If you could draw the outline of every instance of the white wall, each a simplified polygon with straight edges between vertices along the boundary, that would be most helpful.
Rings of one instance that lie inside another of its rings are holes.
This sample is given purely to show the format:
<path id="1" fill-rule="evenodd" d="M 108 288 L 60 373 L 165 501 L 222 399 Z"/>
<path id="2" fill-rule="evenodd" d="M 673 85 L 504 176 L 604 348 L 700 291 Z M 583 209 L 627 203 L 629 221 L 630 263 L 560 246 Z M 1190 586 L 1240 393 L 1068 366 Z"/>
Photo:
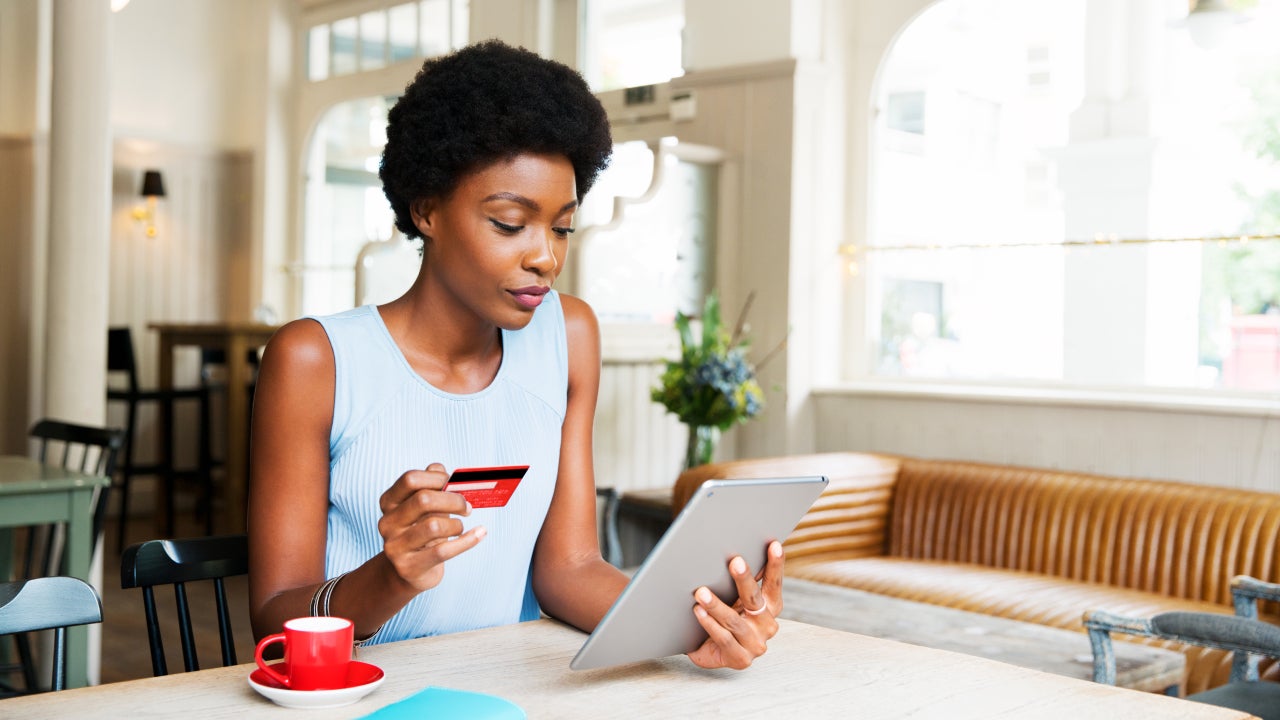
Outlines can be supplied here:
<path id="1" fill-rule="evenodd" d="M 842 3 L 829 0 L 685 0 L 685 25 L 683 65 L 686 72 L 754 64 L 790 58 L 803 59 L 819 59 L 824 57 L 823 28 L 825 19 Z"/>
<path id="2" fill-rule="evenodd" d="M 932 392 L 891 386 L 860 386 L 818 391 L 815 400 L 818 451 L 872 451 L 926 458 L 957 459 L 1142 478 L 1165 479 L 1280 493 L 1280 417 L 1262 403 L 1231 408 L 1196 407 L 1138 397 L 1089 397 L 1069 392 L 1046 398 L 1043 393 L 975 394 L 953 389 Z"/>
<path id="3" fill-rule="evenodd" d="M 246 95 L 254 84 L 248 80 L 259 71 L 249 63 L 256 58 L 247 43 L 257 35 L 244 29 L 245 19 L 254 17 L 251 0 L 134 0 L 120 12 L 112 14 L 113 49 L 111 122 L 114 135 L 204 147 L 247 148 L 255 136 L 254 108 L 259 105 Z"/>

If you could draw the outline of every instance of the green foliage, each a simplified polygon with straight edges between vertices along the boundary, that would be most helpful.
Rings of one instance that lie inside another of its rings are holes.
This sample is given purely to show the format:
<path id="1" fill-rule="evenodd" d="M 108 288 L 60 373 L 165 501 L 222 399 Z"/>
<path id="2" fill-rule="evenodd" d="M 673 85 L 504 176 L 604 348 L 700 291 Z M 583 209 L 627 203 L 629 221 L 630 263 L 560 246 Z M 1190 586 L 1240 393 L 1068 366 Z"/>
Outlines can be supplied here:
<path id="1" fill-rule="evenodd" d="M 1254 152 L 1257 157 L 1280 162 L 1280 124 L 1276 120 L 1280 113 L 1280 81 L 1274 68 L 1263 66 L 1253 68 L 1246 80 L 1253 101 L 1251 105 L 1255 110 L 1246 120 L 1244 124 L 1243 143 L 1245 148 Z"/>
<path id="2" fill-rule="evenodd" d="M 1280 243 L 1262 242 L 1245 245 L 1232 244 L 1225 247 L 1210 246 L 1205 248 L 1203 267 L 1203 293 L 1212 297 L 1229 297 L 1233 314 L 1245 315 L 1262 313 L 1265 307 L 1280 304 Z"/>
<path id="3" fill-rule="evenodd" d="M 660 380 L 660 385 L 651 390 L 651 398 L 662 405 L 687 425 L 715 427 L 724 430 L 757 415 L 764 405 L 763 393 L 755 377 L 755 372 L 746 358 L 747 340 L 733 336 L 722 322 L 718 297 L 713 293 L 706 298 L 703 310 L 701 336 L 695 339 L 689 316 L 677 312 L 675 323 L 681 342 L 680 360 L 668 362 Z"/>

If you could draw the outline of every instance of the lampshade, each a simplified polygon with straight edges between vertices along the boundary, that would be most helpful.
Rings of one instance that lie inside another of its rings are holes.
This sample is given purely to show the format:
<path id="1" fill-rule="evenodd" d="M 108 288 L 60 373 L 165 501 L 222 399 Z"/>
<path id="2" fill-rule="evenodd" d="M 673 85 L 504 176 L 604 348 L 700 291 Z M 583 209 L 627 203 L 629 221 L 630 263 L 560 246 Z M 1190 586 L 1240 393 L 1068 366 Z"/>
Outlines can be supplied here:
<path id="1" fill-rule="evenodd" d="M 161 172 L 157 170 L 146 170 L 144 174 L 142 186 L 140 194 L 145 197 L 165 197 L 165 191 Z"/>

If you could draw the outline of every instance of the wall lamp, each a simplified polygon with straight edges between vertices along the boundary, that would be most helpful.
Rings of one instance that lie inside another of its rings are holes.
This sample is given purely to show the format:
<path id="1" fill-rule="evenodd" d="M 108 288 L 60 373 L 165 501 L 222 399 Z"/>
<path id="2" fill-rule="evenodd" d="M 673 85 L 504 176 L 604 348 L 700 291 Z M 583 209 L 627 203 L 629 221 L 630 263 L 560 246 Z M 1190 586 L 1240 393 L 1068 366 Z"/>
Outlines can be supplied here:
<path id="1" fill-rule="evenodd" d="M 159 198 L 166 196 L 162 175 L 160 171 L 148 169 L 144 171 L 143 180 L 140 193 L 145 199 L 145 206 L 137 206 L 133 211 L 133 217 L 136 221 L 145 223 L 146 237 L 153 238 L 157 236 L 155 223 L 155 212 Z"/>

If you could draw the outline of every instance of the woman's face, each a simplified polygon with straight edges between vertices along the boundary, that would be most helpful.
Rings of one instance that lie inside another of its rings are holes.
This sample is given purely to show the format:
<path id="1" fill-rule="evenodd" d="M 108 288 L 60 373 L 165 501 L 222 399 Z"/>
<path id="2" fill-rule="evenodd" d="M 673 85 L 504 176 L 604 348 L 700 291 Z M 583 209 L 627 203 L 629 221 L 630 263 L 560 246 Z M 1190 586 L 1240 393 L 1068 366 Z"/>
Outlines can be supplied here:
<path id="1" fill-rule="evenodd" d="M 478 316 L 506 329 L 524 328 L 563 267 L 577 203 L 575 174 L 571 162 L 564 156 L 523 154 L 488 165 L 463 177 L 453 192 L 443 198 L 423 200 L 414 210 L 415 224 L 428 240 L 425 251 L 426 271 Z"/>

